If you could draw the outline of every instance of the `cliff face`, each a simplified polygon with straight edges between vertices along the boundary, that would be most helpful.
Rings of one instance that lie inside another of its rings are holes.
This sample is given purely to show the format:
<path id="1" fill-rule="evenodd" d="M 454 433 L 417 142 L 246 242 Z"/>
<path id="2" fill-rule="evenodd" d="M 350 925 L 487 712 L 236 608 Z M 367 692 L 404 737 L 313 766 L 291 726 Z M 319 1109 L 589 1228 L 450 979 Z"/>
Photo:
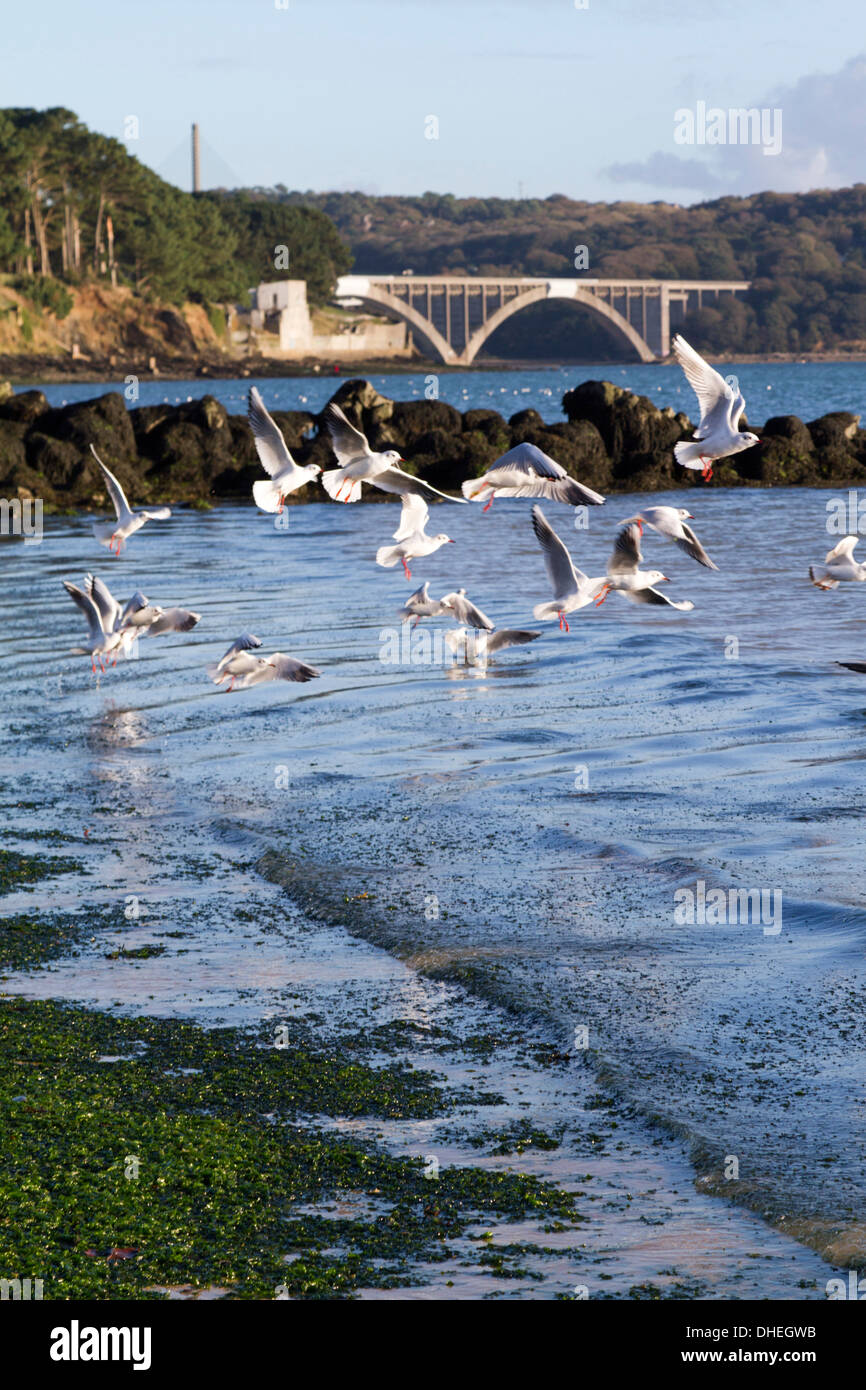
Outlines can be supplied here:
<path id="1" fill-rule="evenodd" d="M 367 434 L 374 448 L 398 447 L 409 470 L 447 491 L 456 490 L 465 478 L 480 474 L 501 454 L 519 442 L 530 441 L 559 461 L 569 473 L 600 492 L 656 491 L 695 486 L 852 485 L 866 482 L 866 435 L 856 415 L 838 411 L 807 424 L 792 416 L 774 417 L 758 430 L 763 442 L 733 459 L 717 463 L 710 483 L 675 463 L 672 446 L 694 428 L 686 417 L 606 382 L 585 382 L 562 398 L 567 421 L 547 425 L 535 410 L 523 410 L 506 420 L 493 410 L 477 409 L 462 413 L 443 401 L 394 402 L 378 394 L 368 381 L 343 382 L 333 397 Z M 103 507 L 108 504 L 101 476 L 89 450 L 91 442 L 118 478 L 132 503 L 202 503 L 250 496 L 252 482 L 262 474 L 246 418 L 230 415 L 211 395 L 185 404 L 145 406 L 128 412 L 122 394 L 113 391 L 90 401 L 51 409 L 41 391 L 29 391 L 0 399 L 0 496 L 41 497 L 49 509 Z M 297 462 L 336 466 L 322 416 L 300 411 L 273 413 Z M 288 499 L 290 503 L 327 499 L 321 489 L 307 488 Z M 365 498 L 381 501 L 384 495 L 368 488 Z"/>

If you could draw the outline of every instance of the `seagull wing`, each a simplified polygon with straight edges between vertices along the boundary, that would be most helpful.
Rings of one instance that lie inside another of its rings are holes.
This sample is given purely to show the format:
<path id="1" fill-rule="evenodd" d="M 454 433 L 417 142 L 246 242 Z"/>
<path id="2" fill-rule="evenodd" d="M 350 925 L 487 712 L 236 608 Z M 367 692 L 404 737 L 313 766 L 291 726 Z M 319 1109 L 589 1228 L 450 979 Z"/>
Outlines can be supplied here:
<path id="1" fill-rule="evenodd" d="M 146 632 L 147 636 L 156 636 L 168 632 L 183 632 L 191 630 L 200 621 L 201 615 L 190 610 L 176 607 L 161 612 L 154 622 L 149 625 Z"/>
<path id="2" fill-rule="evenodd" d="M 505 470 L 541 478 L 556 479 L 567 477 L 566 469 L 535 445 L 525 442 L 514 447 L 491 465 L 484 477 L 492 485 L 496 485 L 490 475 Z"/>
<path id="3" fill-rule="evenodd" d="M 218 663 L 215 669 L 220 672 L 233 657 L 241 652 L 260 647 L 262 643 L 260 638 L 247 632 L 240 635 L 224 654 Z"/>
<path id="4" fill-rule="evenodd" d="M 121 486 L 116 478 L 104 464 L 99 457 L 94 446 L 90 444 L 90 449 L 104 475 L 110 498 L 115 509 L 118 521 L 123 521 L 131 516 L 132 512 Z"/>
<path id="5" fill-rule="evenodd" d="M 675 601 L 670 599 L 662 592 L 651 587 L 635 590 L 618 591 L 626 598 L 632 602 L 640 604 L 648 604 L 662 606 L 669 606 L 680 611 L 691 611 L 695 605 L 690 601 Z"/>
<path id="6" fill-rule="evenodd" d="M 400 520 L 398 528 L 393 534 L 393 538 L 397 541 L 404 540 L 416 532 L 424 530 L 429 514 L 428 506 L 419 494 L 402 494 L 402 506 Z"/>
<path id="7" fill-rule="evenodd" d="M 279 428 L 267 410 L 258 389 L 254 386 L 249 390 L 248 403 L 248 419 L 259 459 L 265 472 L 272 478 L 296 465 Z"/>
<path id="8" fill-rule="evenodd" d="M 857 545 L 859 540 L 859 536 L 846 536 L 825 556 L 825 563 L 842 558 L 853 560 L 853 552 Z"/>
<path id="9" fill-rule="evenodd" d="M 125 605 L 120 617 L 120 626 L 146 626 L 156 618 L 161 610 L 157 607 L 150 604 L 146 596 L 140 591 L 136 591 Z"/>
<path id="10" fill-rule="evenodd" d="M 170 518 L 171 514 L 171 509 L 166 506 L 156 508 L 142 509 L 139 514 L 148 519 L 165 520 Z"/>
<path id="11" fill-rule="evenodd" d="M 332 401 L 326 408 L 325 419 L 331 438 L 333 450 L 340 465 L 345 466 L 361 458 L 371 458 L 373 454 L 366 437 L 361 431 L 351 424 L 339 406 Z"/>
<path id="12" fill-rule="evenodd" d="M 317 669 L 303 662 L 282 653 L 276 652 L 266 659 L 268 666 L 274 670 L 274 678 L 294 682 L 306 682 L 320 676 L 321 672 Z"/>
<path id="13" fill-rule="evenodd" d="M 104 633 L 112 633 L 123 621 L 120 605 L 113 596 L 105 583 L 97 577 L 87 573 L 85 577 L 85 590 L 89 595 L 98 609 Z"/>
<path id="14" fill-rule="evenodd" d="M 105 635 L 101 619 L 100 611 L 91 596 L 67 581 L 63 581 L 63 585 L 69 595 L 85 616 L 89 629 L 89 636 L 92 642 L 101 642 Z"/>
<path id="15" fill-rule="evenodd" d="M 461 623 L 476 630 L 482 630 L 493 631 L 495 626 L 491 620 L 468 599 L 463 595 L 455 592 L 442 597 L 441 603 L 455 614 Z"/>
<path id="16" fill-rule="evenodd" d="M 675 355 L 697 397 L 701 412 L 700 424 L 693 437 L 700 440 L 719 428 L 726 429 L 730 424 L 731 412 L 736 400 L 735 393 L 716 370 L 712 367 L 678 334 L 672 344 Z M 737 417 L 741 414 L 745 404 L 744 400 Z"/>
<path id="17" fill-rule="evenodd" d="M 637 524 L 632 523 L 624 526 L 617 536 L 607 572 L 611 575 L 635 572 L 643 558 L 640 548 L 640 531 Z"/>
<path id="18" fill-rule="evenodd" d="M 718 568 L 710 558 L 692 529 L 684 521 L 682 525 L 683 537 L 675 537 L 675 543 L 683 550 L 700 564 L 716 571 Z"/>
<path id="19" fill-rule="evenodd" d="M 466 499 L 451 497 L 418 478 L 412 476 L 395 466 L 391 466 L 365 480 L 383 491 L 401 494 L 416 494 L 430 501 L 438 498 L 453 502 L 465 503 Z"/>
<path id="20" fill-rule="evenodd" d="M 540 508 L 536 505 L 532 509 L 532 523 L 535 534 L 542 548 L 548 575 L 556 601 L 577 593 L 580 581 L 586 579 L 585 575 L 575 567 L 567 548 L 548 522 Z"/>
<path id="21" fill-rule="evenodd" d="M 493 633 L 488 637 L 486 645 L 487 651 L 491 653 L 517 645 L 527 644 L 541 636 L 541 632 L 525 630 L 502 629 Z"/>

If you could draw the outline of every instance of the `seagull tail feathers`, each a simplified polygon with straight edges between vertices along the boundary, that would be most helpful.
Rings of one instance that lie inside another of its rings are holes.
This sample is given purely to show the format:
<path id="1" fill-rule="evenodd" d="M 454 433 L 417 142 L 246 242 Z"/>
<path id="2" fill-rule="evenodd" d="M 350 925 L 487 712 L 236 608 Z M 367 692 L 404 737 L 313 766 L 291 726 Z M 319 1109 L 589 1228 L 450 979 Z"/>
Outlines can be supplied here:
<path id="1" fill-rule="evenodd" d="M 376 554 L 376 563 L 384 567 L 393 567 L 398 563 L 401 557 L 401 547 L 380 547 Z"/>
<path id="2" fill-rule="evenodd" d="M 558 604 L 553 602 L 537 604 L 533 609 L 533 616 L 538 621 L 553 621 L 559 619 L 561 610 Z"/>
<path id="3" fill-rule="evenodd" d="M 111 541 L 116 529 L 117 523 L 93 523 L 93 533 L 100 544 L 107 547 L 111 547 Z M 122 541 L 119 546 L 120 549 L 124 549 L 125 541 Z"/>
<path id="4" fill-rule="evenodd" d="M 675 459 L 682 465 L 689 468 L 698 469 L 702 467 L 700 460 L 703 451 L 700 442 L 681 441 L 674 446 Z"/>
<path id="5" fill-rule="evenodd" d="M 281 494 L 279 487 L 270 479 L 256 481 L 253 485 L 253 497 L 258 507 L 265 512 L 275 513 L 279 510 Z"/>
<path id="6" fill-rule="evenodd" d="M 349 481 L 341 468 L 323 472 L 320 476 L 321 482 L 329 496 L 333 499 L 348 502 L 357 502 L 361 496 L 362 485 L 361 480 Z"/>

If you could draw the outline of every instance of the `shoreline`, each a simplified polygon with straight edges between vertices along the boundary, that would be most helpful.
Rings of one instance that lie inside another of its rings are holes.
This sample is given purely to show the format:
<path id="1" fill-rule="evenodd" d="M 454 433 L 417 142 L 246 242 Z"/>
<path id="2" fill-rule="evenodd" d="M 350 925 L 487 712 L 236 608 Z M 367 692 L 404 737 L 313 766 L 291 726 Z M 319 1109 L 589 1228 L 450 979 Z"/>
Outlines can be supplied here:
<path id="1" fill-rule="evenodd" d="M 195 358 L 159 363 L 157 372 L 152 371 L 146 360 L 131 358 L 119 366 L 117 360 L 79 360 L 74 367 L 67 359 L 21 358 L 0 355 L 0 381 L 7 380 L 14 386 L 81 384 L 103 385 L 112 379 L 122 383 L 128 373 L 152 381 L 265 378 L 263 379 L 350 378 L 369 375 L 415 375 L 432 372 L 438 375 L 492 372 L 551 371 L 592 366 L 611 370 L 624 366 L 667 366 L 675 364 L 674 356 L 641 365 L 633 360 L 601 362 L 593 357 L 556 360 L 476 358 L 471 364 L 447 364 L 424 358 L 371 359 L 336 362 L 328 359 L 278 360 L 271 358 Z M 866 353 L 843 352 L 748 354 L 726 352 L 708 355 L 712 363 L 773 364 L 866 364 Z"/>

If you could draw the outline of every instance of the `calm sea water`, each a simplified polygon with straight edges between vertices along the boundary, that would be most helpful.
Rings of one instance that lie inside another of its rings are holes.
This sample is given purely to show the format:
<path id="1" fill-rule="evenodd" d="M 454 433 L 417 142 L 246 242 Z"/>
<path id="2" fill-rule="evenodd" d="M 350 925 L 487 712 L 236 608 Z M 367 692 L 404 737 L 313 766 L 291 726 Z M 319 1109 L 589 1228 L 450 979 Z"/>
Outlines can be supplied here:
<path id="1" fill-rule="evenodd" d="M 652 534 L 645 539 L 646 564 L 670 575 L 669 594 L 695 601 L 693 613 L 637 608 L 616 597 L 574 616 L 570 636 L 546 625 L 541 639 L 479 670 L 446 664 L 440 640 L 395 651 L 396 611 L 410 589 L 400 573 L 376 568 L 372 557 L 392 532 L 397 508 L 312 504 L 291 509 L 285 531 L 247 505 L 149 524 L 117 561 L 95 546 L 88 519 L 49 519 L 41 546 L 5 545 L 1 588 L 5 771 L 53 785 L 64 815 L 81 820 L 101 804 L 171 806 L 174 820 L 214 817 L 250 830 L 272 851 L 269 870 L 312 914 L 339 921 L 407 960 L 545 1021 L 566 1048 L 584 1036 L 593 1061 L 644 1118 L 661 1120 L 689 1140 L 698 1171 L 821 1250 L 846 1239 L 860 1260 L 866 1207 L 866 1062 L 860 1042 L 866 999 L 866 914 L 863 887 L 866 738 L 866 680 L 834 664 L 866 655 L 866 585 L 819 593 L 806 575 L 834 541 L 827 532 L 828 491 L 754 490 L 614 497 L 578 532 L 569 509 L 550 504 L 546 512 L 588 574 L 601 574 L 618 523 L 645 502 L 687 505 L 719 573 L 708 572 Z M 441 504 L 434 518 L 457 542 L 416 565 L 411 588 L 429 578 L 434 595 L 462 585 L 499 626 L 532 626 L 532 606 L 549 596 L 526 502 L 496 502 L 491 511 Z M 141 654 L 94 682 L 88 660 L 64 655 L 83 629 L 59 582 L 95 567 L 124 598 L 139 586 L 156 602 L 189 604 L 204 615 L 193 633 L 141 643 Z M 226 697 L 209 684 L 204 670 L 243 629 L 322 668 L 322 679 L 302 687 L 277 684 Z M 854 401 L 847 368 L 752 368 L 773 376 L 774 400 L 804 416 Z M 766 918 L 682 921 L 683 893 L 764 891 Z M 116 848 L 119 894 L 159 859 L 151 830 L 146 854 L 134 838 Z M 324 382 L 267 385 L 268 392 L 311 392 Z M 739 1179 L 720 1178 L 733 1156 Z"/>
<path id="2" fill-rule="evenodd" d="M 560 402 L 565 391 L 588 379 L 607 379 L 693 416 L 696 402 L 678 366 L 601 364 L 536 370 L 494 371 L 422 371 L 412 374 L 377 375 L 370 378 L 379 392 L 393 399 L 420 399 L 434 389 L 441 398 L 463 411 L 481 407 L 496 409 L 506 417 L 522 409 L 533 407 L 550 423 L 564 418 Z M 756 424 L 774 415 L 795 414 L 808 421 L 834 409 L 866 413 L 866 365 L 857 363 L 814 363 L 733 364 L 723 366 L 723 375 L 736 374 L 747 401 L 747 417 Z M 347 366 L 339 378 L 335 375 L 273 379 L 165 381 L 141 380 L 138 404 L 179 403 L 211 392 L 231 413 L 244 414 L 249 386 L 256 383 L 272 408 L 321 411 L 341 380 L 356 374 Z M 52 405 L 87 399 L 108 389 L 125 390 L 123 378 L 115 382 L 77 383 L 42 387 Z"/>

